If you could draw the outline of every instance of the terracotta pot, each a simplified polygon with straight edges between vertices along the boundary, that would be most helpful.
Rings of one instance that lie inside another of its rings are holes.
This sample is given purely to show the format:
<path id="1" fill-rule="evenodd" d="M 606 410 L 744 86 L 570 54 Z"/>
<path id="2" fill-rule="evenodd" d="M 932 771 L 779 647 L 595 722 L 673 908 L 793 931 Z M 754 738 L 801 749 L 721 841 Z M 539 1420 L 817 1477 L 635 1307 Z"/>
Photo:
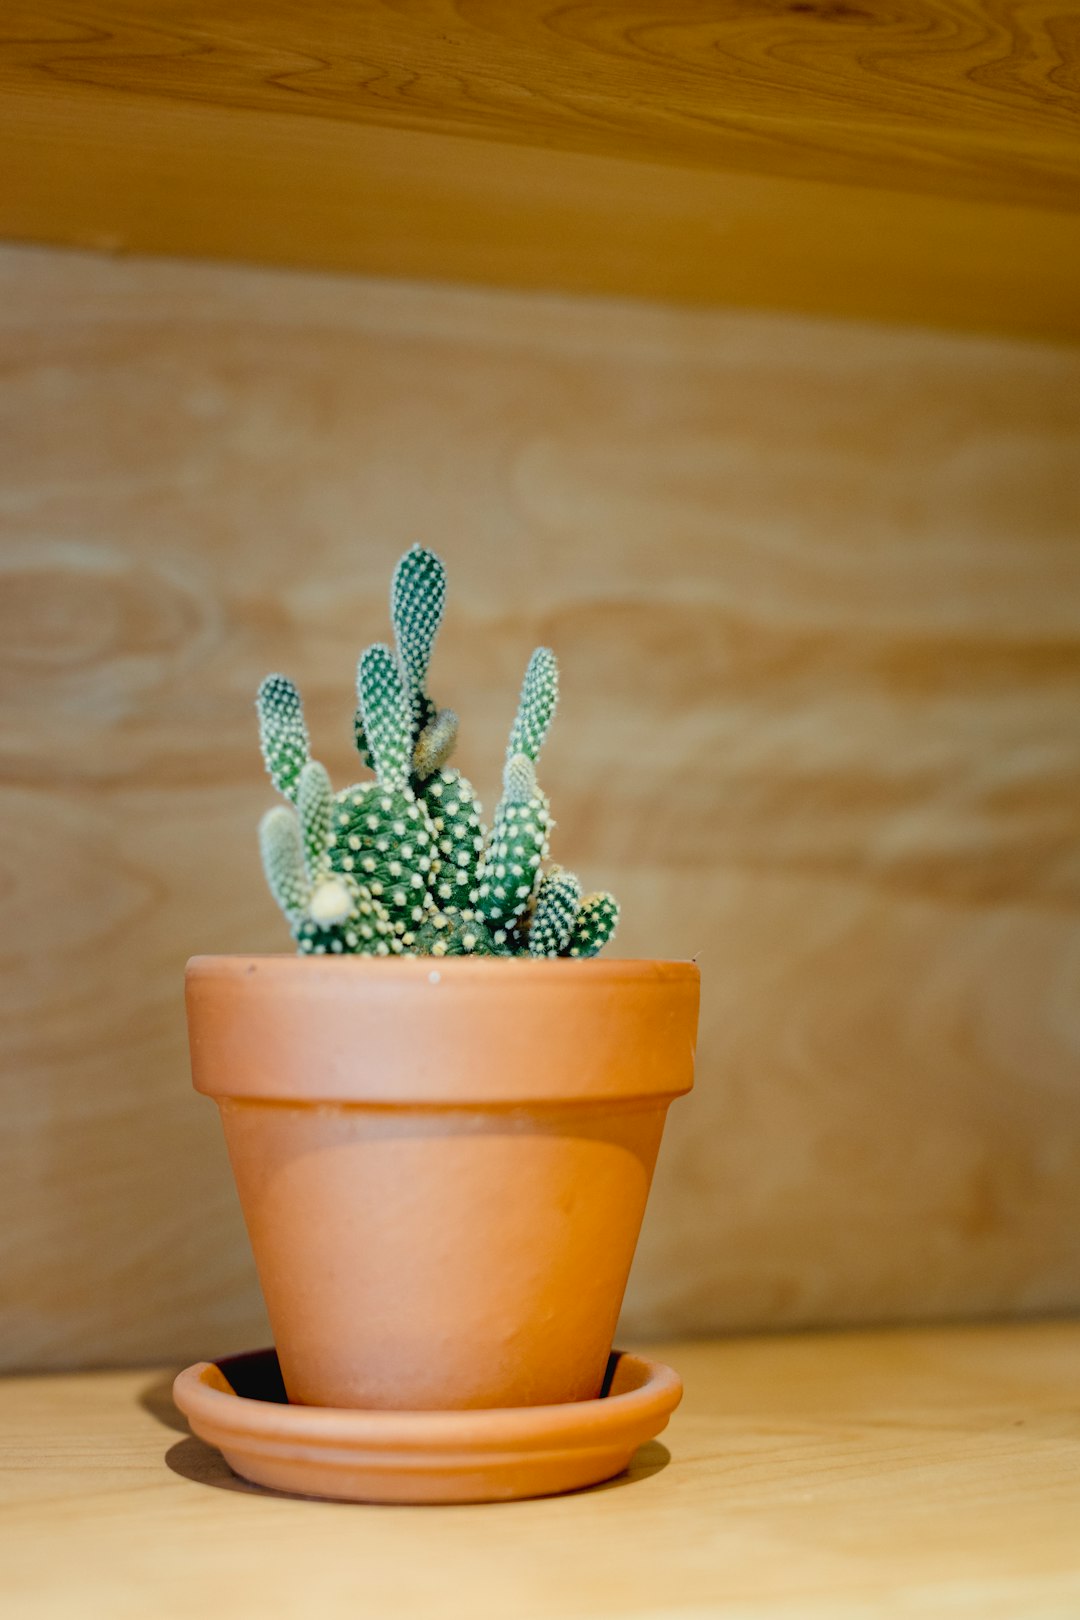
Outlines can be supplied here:
<path id="1" fill-rule="evenodd" d="M 691 1087 L 699 972 L 688 962 L 270 957 L 195 957 L 187 968 L 187 1006 L 195 1087 L 217 1100 L 289 1399 L 302 1404 L 413 1410 L 547 1405 L 599 1395 L 669 1103 Z"/>

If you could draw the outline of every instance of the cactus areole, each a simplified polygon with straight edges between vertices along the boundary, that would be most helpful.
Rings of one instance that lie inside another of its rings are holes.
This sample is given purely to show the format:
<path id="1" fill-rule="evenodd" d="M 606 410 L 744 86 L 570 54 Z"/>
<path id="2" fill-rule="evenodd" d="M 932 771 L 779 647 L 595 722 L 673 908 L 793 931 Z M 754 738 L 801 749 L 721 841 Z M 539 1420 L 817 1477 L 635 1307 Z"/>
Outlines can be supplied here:
<path id="1" fill-rule="evenodd" d="M 300 694 L 283 674 L 268 675 L 258 689 L 257 708 L 263 756 L 272 781 L 288 804 L 269 809 L 260 826 L 260 846 L 266 879 L 302 954 L 474 956 L 592 957 L 610 941 L 618 922 L 618 904 L 606 891 L 583 896 L 578 878 L 548 860 L 552 817 L 535 768 L 558 702 L 558 666 L 551 650 L 538 647 L 529 660 L 507 746 L 502 793 L 489 829 L 472 785 L 449 763 L 459 730 L 455 711 L 437 706 L 427 691 L 428 669 L 446 598 L 445 568 L 436 554 L 415 544 L 399 561 L 393 576 L 390 602 L 395 646 L 374 643 L 359 657 L 354 732 L 357 748 L 371 775 L 335 793 L 325 767 L 311 757 Z"/>

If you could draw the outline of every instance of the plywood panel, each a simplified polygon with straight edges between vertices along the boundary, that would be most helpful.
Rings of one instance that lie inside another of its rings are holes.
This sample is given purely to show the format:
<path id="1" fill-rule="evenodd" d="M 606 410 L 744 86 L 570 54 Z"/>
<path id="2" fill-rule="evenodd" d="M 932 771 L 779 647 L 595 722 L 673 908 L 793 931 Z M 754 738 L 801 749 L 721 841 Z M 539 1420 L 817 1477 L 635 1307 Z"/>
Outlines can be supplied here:
<path id="1" fill-rule="evenodd" d="M 433 0 L 363 5 L 262 0 L 228 7 L 171 0 L 148 11 L 120 0 L 22 0 L 0 24 L 0 144 L 4 157 L 0 234 L 72 243 L 442 278 L 821 311 L 1036 334 L 1080 336 L 1080 105 L 1075 21 L 1068 5 L 1002 0 L 912 0 L 901 9 L 813 0 L 780 5 L 734 0 L 723 6 L 589 7 Z"/>
<path id="2" fill-rule="evenodd" d="M 560 650 L 565 699 L 546 760 L 561 859 L 622 894 L 625 954 L 698 956 L 706 983 L 699 1089 L 674 1110 L 627 1313 L 627 1328 L 687 1331 L 1080 1305 L 1080 784 L 1079 356 L 1072 351 L 876 328 L 8 250 L 0 258 L 0 630 L 4 1117 L 0 1169 L 1 1346 L 10 1364 L 54 1365 L 227 1351 L 266 1335 L 212 1107 L 189 1094 L 179 987 L 189 953 L 284 947 L 257 868 L 253 826 L 269 798 L 255 747 L 252 694 L 264 671 L 284 667 L 306 690 L 316 743 L 339 783 L 351 777 L 350 694 L 357 647 L 385 632 L 385 587 L 394 556 L 417 536 L 444 552 L 452 575 L 451 613 L 436 665 L 438 695 L 465 715 L 462 762 L 490 799 L 522 661 L 538 640 Z"/>

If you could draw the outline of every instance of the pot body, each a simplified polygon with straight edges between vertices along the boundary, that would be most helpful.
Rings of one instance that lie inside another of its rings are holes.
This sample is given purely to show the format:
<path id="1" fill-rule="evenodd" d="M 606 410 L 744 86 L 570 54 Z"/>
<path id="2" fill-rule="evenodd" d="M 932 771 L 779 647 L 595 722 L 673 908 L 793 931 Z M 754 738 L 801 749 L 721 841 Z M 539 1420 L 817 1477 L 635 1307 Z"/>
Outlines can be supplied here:
<path id="1" fill-rule="evenodd" d="M 697 968 L 682 963 L 262 957 L 194 959 L 188 970 L 188 1009 L 195 1085 L 216 1098 L 289 1399 L 304 1404 L 392 1409 L 433 1409 L 541 1405 L 594 1398 L 600 1391 L 670 1100 L 691 1085 L 698 993 Z"/>

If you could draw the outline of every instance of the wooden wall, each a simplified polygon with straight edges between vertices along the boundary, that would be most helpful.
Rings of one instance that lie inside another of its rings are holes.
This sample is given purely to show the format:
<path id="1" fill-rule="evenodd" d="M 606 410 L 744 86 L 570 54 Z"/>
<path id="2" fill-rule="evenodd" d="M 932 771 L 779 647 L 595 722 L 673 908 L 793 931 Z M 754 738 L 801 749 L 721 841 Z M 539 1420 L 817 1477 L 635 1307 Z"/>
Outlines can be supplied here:
<path id="1" fill-rule="evenodd" d="M 697 956 L 706 982 L 699 1089 L 674 1111 L 626 1316 L 631 1333 L 1066 1308 L 1080 1299 L 1080 352 L 831 323 L 11 250 L 0 253 L 0 631 L 3 1128 L 0 1150 L 0 1346 L 7 1365 L 58 1365 L 216 1354 L 266 1337 L 213 1107 L 189 1092 L 180 987 L 190 952 L 283 948 L 286 940 L 258 873 L 253 827 L 269 796 L 255 746 L 251 695 L 261 674 L 280 666 L 303 685 L 318 749 L 340 781 L 350 776 L 351 679 L 358 646 L 385 631 L 385 588 L 394 556 L 416 537 L 445 554 L 453 588 L 436 689 L 466 717 L 461 762 L 490 795 L 521 664 L 539 639 L 560 651 L 565 700 L 546 761 L 562 859 L 624 898 L 623 953 Z"/>

